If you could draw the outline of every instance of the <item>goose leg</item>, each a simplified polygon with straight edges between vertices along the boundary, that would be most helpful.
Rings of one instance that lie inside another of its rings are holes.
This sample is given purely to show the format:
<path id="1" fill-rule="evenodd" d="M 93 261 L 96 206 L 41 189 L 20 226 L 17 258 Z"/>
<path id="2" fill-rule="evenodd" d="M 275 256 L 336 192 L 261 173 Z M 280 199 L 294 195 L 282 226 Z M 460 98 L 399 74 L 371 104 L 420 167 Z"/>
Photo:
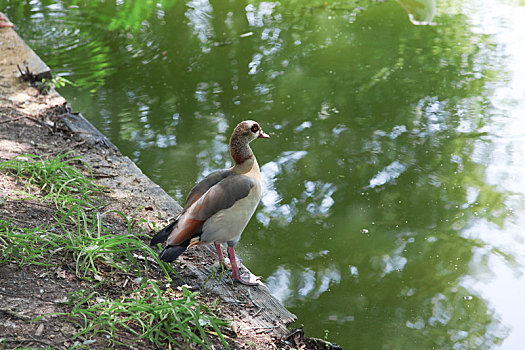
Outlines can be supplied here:
<path id="1" fill-rule="evenodd" d="M 220 266 L 227 269 L 231 269 L 231 268 L 226 262 L 222 253 L 221 247 L 219 243 L 214 242 L 215 247 L 217 252 L 219 263 Z"/>
<path id="2" fill-rule="evenodd" d="M 229 257 L 232 271 L 232 273 L 231 277 L 233 281 L 237 281 L 243 284 L 253 286 L 260 284 L 256 282 L 252 282 L 245 280 L 241 278 L 238 266 L 236 261 L 234 248 L 232 246 L 228 246 L 227 250 L 228 252 Z"/>

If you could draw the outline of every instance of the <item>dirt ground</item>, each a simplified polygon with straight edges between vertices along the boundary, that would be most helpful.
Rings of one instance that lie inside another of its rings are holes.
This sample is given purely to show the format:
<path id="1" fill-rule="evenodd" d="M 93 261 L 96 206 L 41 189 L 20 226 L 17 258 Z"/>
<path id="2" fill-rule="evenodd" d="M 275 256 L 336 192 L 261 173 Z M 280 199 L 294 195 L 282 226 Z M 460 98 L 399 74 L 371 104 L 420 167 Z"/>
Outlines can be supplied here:
<path id="1" fill-rule="evenodd" d="M 135 233 L 140 229 L 154 233 L 153 223 L 162 227 L 180 208 L 162 190 L 148 179 L 106 139 L 85 125 L 82 119 L 70 111 L 64 99 L 52 90 L 45 94 L 29 83 L 20 79 L 16 67 L 16 49 L 12 49 L 11 55 L 0 55 L 0 163 L 22 154 L 34 154 L 45 158 L 54 156 L 65 151 L 70 151 L 72 156 L 81 155 L 91 167 L 96 182 L 108 189 L 104 194 L 105 210 L 118 209 L 134 222 L 145 222 L 145 225 L 134 227 Z M 52 267 L 8 263 L 0 266 L 0 349 L 32 348 L 59 349 L 82 348 L 96 349 L 115 348 L 152 349 L 156 346 L 143 340 L 135 341 L 131 333 L 119 332 L 120 339 L 130 345 L 113 345 L 106 335 L 72 337 L 79 331 L 82 320 L 70 320 L 65 315 L 72 309 L 71 296 L 78 292 L 95 290 L 101 294 L 116 297 L 132 291 L 137 276 L 116 273 L 111 275 L 112 281 L 97 286 L 76 277 L 68 257 L 57 254 L 52 257 Z M 337 347 L 319 340 L 306 338 L 300 329 L 292 331 L 285 328 L 296 318 L 270 295 L 266 287 L 231 286 L 226 280 L 204 285 L 216 259 L 208 248 L 199 248 L 187 252 L 175 265 L 178 275 L 173 283 L 189 285 L 191 290 L 200 292 L 199 299 L 203 304 L 214 305 L 221 318 L 229 320 L 231 325 L 221 330 L 231 349 L 324 349 Z M 27 198 L 21 191 L 24 186 L 13 176 L 0 172 L 0 218 L 11 221 L 23 227 L 36 227 L 53 220 L 54 210 L 53 204 Z M 115 233 L 126 232 L 127 224 L 116 214 L 110 225 Z M 162 284 L 163 276 L 160 267 L 150 263 L 150 278 Z M 224 347 L 218 338 L 211 337 L 213 347 L 219 349 Z M 188 343 L 187 349 L 196 348 Z M 34 319 L 47 314 L 52 314 L 39 319 Z"/>

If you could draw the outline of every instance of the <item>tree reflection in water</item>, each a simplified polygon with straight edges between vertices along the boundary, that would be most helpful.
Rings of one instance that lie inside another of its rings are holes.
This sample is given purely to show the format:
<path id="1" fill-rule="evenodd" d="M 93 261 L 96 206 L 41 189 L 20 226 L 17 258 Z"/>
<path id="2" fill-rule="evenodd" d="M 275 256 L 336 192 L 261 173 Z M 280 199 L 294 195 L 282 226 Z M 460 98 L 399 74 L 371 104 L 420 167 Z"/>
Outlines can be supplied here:
<path id="1" fill-rule="evenodd" d="M 519 239 L 511 231 L 521 223 L 523 198 L 495 181 L 487 181 L 489 164 L 495 152 L 506 160 L 501 138 L 510 149 L 515 144 L 495 127 L 509 105 L 494 103 L 493 94 L 509 74 L 504 49 L 495 36 L 474 22 L 471 2 L 453 1 L 438 4 L 432 26 L 412 26 L 398 2 L 352 2 L 283 0 L 278 2 L 164 1 L 151 2 L 79 1 L 41 2 L 0 0 L 0 5 L 18 25 L 20 33 L 53 68 L 81 86 L 61 91 L 67 98 L 160 185 L 181 201 L 200 175 L 231 164 L 226 149 L 230 130 L 240 119 L 257 118 L 272 135 L 271 142 L 255 146 L 267 185 L 262 204 L 243 239 L 241 253 L 250 269 L 267 277 L 268 286 L 294 311 L 311 335 L 322 337 L 327 329 L 331 339 L 351 348 L 491 348 L 511 332 L 480 289 L 497 265 L 515 272 L 520 263 L 513 245 Z M 512 169 L 512 162 L 498 163 L 501 168 Z"/>

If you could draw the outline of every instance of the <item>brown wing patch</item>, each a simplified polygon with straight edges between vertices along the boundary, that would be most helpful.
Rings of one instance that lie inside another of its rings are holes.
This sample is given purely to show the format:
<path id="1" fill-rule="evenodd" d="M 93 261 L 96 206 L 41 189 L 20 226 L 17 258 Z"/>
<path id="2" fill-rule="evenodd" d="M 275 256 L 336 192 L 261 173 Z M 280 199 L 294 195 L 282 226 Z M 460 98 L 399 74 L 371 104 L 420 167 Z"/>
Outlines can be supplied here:
<path id="1" fill-rule="evenodd" d="M 192 219 L 186 219 L 179 222 L 177 226 L 177 231 L 178 231 L 176 235 L 171 235 L 167 240 L 167 245 L 174 246 L 179 245 L 191 238 L 198 233 L 200 233 L 203 225 L 204 221 Z"/>

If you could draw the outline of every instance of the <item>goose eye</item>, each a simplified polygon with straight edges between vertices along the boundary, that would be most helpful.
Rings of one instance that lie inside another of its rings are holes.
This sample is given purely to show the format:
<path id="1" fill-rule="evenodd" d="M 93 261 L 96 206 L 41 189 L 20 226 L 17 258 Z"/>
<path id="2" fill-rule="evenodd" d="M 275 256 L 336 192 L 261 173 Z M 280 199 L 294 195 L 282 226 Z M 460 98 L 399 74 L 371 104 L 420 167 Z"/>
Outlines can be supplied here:
<path id="1" fill-rule="evenodd" d="M 255 133 L 259 131 L 259 126 L 255 124 L 251 127 L 251 131 L 254 133 Z"/>

